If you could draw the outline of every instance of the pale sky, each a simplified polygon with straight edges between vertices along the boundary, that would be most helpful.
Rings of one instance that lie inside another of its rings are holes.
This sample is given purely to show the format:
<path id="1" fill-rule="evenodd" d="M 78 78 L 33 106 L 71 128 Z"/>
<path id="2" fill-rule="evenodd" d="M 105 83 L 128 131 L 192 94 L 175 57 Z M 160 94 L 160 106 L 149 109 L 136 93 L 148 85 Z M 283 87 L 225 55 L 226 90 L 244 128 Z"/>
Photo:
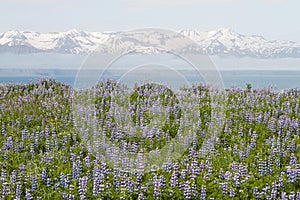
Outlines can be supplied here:
<path id="1" fill-rule="evenodd" d="M 4 32 L 8 30 L 19 30 L 45 32 L 64 31 L 71 29 L 77 29 L 87 31 L 118 31 L 145 28 L 159 28 L 175 30 L 186 29 L 192 29 L 203 31 L 221 28 L 229 28 L 243 34 L 251 34 L 262 35 L 269 39 L 276 39 L 295 40 L 300 41 L 300 0 L 182 0 L 0 0 L 0 32 Z"/>

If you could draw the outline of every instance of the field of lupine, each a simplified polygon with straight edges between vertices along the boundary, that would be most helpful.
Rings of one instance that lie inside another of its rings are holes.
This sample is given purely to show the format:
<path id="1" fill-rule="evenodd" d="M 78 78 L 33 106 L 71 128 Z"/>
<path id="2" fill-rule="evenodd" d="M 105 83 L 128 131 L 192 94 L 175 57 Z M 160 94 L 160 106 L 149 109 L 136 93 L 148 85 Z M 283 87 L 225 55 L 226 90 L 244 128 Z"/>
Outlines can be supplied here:
<path id="1" fill-rule="evenodd" d="M 300 199 L 300 139 L 299 135 L 300 117 L 300 91 L 295 89 L 280 92 L 270 88 L 253 90 L 248 84 L 247 89 L 230 88 L 223 92 L 225 109 L 220 131 L 209 138 L 216 125 L 213 121 L 213 102 L 211 94 L 217 93 L 214 89 L 203 85 L 194 86 L 180 90 L 178 94 L 166 88 L 152 84 L 148 84 L 135 88 L 134 92 L 129 93 L 124 90 L 124 86 L 112 81 L 100 82 L 94 89 L 93 98 L 89 98 L 88 92 L 75 90 L 71 87 L 51 80 L 42 80 L 25 85 L 8 84 L 0 86 L 0 199 L 209 199 L 286 199 L 293 200 Z M 123 159 L 117 157 L 112 165 L 101 153 L 99 145 L 104 140 L 110 142 L 122 150 L 134 153 L 160 151 L 174 138 L 180 137 L 184 132 L 188 133 L 190 139 L 184 152 L 177 158 L 163 163 L 162 167 L 156 170 L 146 170 L 145 163 L 136 162 L 137 167 L 126 170 L 117 163 Z M 90 119 L 97 119 L 89 126 Z"/>

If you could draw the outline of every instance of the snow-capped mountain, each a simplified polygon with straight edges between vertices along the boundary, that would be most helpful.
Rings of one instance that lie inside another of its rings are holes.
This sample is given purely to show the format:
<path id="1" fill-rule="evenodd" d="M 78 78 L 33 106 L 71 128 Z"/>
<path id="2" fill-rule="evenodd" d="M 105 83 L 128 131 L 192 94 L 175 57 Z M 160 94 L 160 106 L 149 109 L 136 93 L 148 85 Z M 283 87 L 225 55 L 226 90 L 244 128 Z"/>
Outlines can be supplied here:
<path id="1" fill-rule="evenodd" d="M 88 32 L 73 30 L 62 32 L 40 33 L 36 32 L 16 31 L 8 31 L 0 34 L 0 53 L 13 53 L 18 54 L 41 53 L 83 54 L 90 53 L 97 49 L 97 51 L 127 51 L 131 49 L 140 53 L 154 53 L 165 47 L 170 47 L 170 43 L 174 41 L 178 43 L 182 42 L 181 45 L 176 44 L 172 51 L 181 52 L 186 52 L 225 56 L 234 56 L 241 57 L 245 56 L 263 58 L 290 57 L 300 57 L 300 44 L 292 41 L 284 41 L 276 40 L 270 41 L 261 36 L 247 35 L 243 35 L 228 29 L 218 29 L 216 30 L 202 32 L 191 30 L 184 30 L 174 33 L 165 35 L 158 31 L 132 32 Z M 181 41 L 187 38 L 197 44 L 196 46 Z"/>
<path id="2" fill-rule="evenodd" d="M 239 56 L 261 57 L 265 58 L 278 57 L 300 57 L 300 44 L 295 42 L 289 41 L 284 41 L 276 40 L 270 41 L 261 36 L 251 35 L 251 36 L 239 34 L 229 29 L 219 29 L 215 30 L 206 32 L 198 32 L 190 30 L 181 31 L 181 35 L 182 34 L 188 37 L 197 42 L 202 49 L 204 54 L 205 53 L 212 55 L 228 55 Z"/>

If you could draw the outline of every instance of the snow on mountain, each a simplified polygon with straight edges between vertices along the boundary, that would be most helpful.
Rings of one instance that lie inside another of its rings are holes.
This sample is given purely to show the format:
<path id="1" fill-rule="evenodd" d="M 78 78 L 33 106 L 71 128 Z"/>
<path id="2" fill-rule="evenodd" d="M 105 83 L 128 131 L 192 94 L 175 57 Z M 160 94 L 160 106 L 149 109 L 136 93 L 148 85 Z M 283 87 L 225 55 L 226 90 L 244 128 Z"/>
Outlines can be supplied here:
<path id="1" fill-rule="evenodd" d="M 181 49 L 171 49 L 178 52 L 190 51 L 192 53 L 197 53 L 213 55 L 242 57 L 245 56 L 263 58 L 290 57 L 300 57 L 300 44 L 295 42 L 275 40 L 270 41 L 261 36 L 250 35 L 243 35 L 228 29 L 220 29 L 204 32 L 200 32 L 193 30 L 183 30 L 171 35 L 165 35 L 157 31 L 133 32 L 86 32 L 73 29 L 65 32 L 56 32 L 44 33 L 21 31 L 8 31 L 0 34 L 0 53 L 13 53 L 18 54 L 39 53 L 43 52 L 48 53 L 77 54 L 83 54 L 90 53 L 97 49 L 97 51 L 128 51 L 132 50 L 141 53 L 153 53 L 158 52 L 161 47 L 170 47 L 170 43 L 176 41 L 181 42 L 182 38 L 186 37 L 197 43 L 197 47 L 182 43 Z"/>
<path id="2" fill-rule="evenodd" d="M 239 34 L 229 29 L 219 29 L 215 30 L 206 32 L 198 32 L 189 30 L 181 31 L 182 34 L 194 40 L 202 47 L 203 53 L 207 53 L 211 55 L 227 55 L 240 56 L 261 57 L 265 58 L 276 57 L 300 57 L 300 44 L 295 42 L 274 40 L 275 41 L 267 41 L 264 37 L 260 36 L 250 36 Z"/>
<path id="3" fill-rule="evenodd" d="M 39 49 L 36 48 L 29 43 L 27 36 L 25 33 L 26 32 L 13 31 L 10 31 L 0 34 L 0 52 L 10 52 L 19 54 L 20 53 L 34 53 L 39 52 Z"/>

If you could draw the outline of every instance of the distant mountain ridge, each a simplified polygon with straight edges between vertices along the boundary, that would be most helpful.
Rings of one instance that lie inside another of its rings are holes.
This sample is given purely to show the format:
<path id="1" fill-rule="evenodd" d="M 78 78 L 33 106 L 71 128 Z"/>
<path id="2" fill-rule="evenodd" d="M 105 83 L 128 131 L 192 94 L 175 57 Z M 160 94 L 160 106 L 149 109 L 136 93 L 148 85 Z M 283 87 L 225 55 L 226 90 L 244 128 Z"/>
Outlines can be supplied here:
<path id="1" fill-rule="evenodd" d="M 90 53 L 103 44 L 102 51 L 114 51 L 114 48 L 121 48 L 126 51 L 134 46 L 141 53 L 155 52 L 155 43 L 150 43 L 153 41 L 158 41 L 161 47 L 167 44 L 169 38 L 164 37 L 154 32 L 143 35 L 143 42 L 138 40 L 133 41 L 126 37 L 127 32 L 91 32 L 79 31 L 74 29 L 64 32 L 57 32 L 43 33 L 23 31 L 8 31 L 0 34 L 0 53 L 26 54 L 39 53 L 81 54 L 86 54 Z M 243 35 L 229 29 L 219 29 L 215 30 L 202 32 L 193 30 L 186 30 L 178 31 L 174 37 L 184 36 L 189 38 L 197 43 L 197 48 L 190 48 L 184 47 L 181 49 L 177 49 L 177 51 L 187 51 L 204 54 L 224 56 L 267 58 L 300 58 L 300 44 L 292 41 L 274 40 L 268 40 L 261 36 L 249 35 Z M 121 35 L 125 35 L 124 40 L 116 39 Z M 119 42 L 123 45 L 118 46 Z M 104 46 L 108 44 L 112 44 L 109 46 Z"/>

